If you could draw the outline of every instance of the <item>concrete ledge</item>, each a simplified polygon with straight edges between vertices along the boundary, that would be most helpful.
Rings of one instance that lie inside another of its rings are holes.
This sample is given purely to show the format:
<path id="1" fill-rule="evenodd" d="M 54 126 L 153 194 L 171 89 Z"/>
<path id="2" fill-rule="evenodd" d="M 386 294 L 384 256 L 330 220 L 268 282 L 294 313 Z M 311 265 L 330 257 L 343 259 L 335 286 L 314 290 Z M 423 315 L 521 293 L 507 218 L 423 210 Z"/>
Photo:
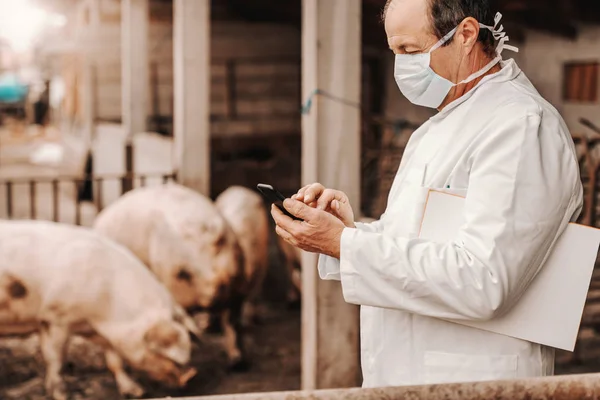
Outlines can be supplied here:
<path id="1" fill-rule="evenodd" d="M 600 399 L 600 374 L 588 374 L 584 375 L 569 375 L 541 378 L 536 378 L 516 380 L 417 386 L 397 387 L 370 389 L 336 389 L 332 390 L 260 393 L 178 398 L 178 400 L 286 400 L 304 399 L 317 400 L 401 399 L 406 400 L 479 400 L 487 399 L 494 400 L 590 400 Z"/>

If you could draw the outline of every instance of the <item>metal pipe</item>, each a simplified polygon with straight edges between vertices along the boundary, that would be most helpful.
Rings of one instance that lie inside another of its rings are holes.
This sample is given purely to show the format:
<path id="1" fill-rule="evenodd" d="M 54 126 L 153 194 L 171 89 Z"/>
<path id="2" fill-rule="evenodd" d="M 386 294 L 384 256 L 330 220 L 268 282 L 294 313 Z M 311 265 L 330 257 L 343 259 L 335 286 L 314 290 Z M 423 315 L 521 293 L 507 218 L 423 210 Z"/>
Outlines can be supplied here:
<path id="1" fill-rule="evenodd" d="M 550 377 L 500 381 L 414 386 L 362 389 L 358 388 L 311 391 L 279 392 L 223 395 L 198 397 L 183 397 L 176 400 L 298 400 L 302 399 L 319 400 L 352 400 L 385 399 L 420 400 L 549 400 L 595 400 L 600 399 L 600 374 L 587 374 L 585 375 L 569 375 Z"/>
<path id="2" fill-rule="evenodd" d="M 98 213 L 102 211 L 103 203 L 102 199 L 103 193 L 103 182 L 104 182 L 103 178 L 97 178 L 96 181 L 96 203 L 97 211 Z"/>
<path id="3" fill-rule="evenodd" d="M 75 196 L 75 225 L 81 225 L 81 202 L 79 197 L 79 193 L 78 191 L 80 186 L 78 185 L 81 183 L 83 188 L 84 183 L 85 185 L 86 180 L 82 181 L 74 180 L 73 183 L 74 183 L 75 191 L 74 190 Z"/>
<path id="4" fill-rule="evenodd" d="M 29 186 L 30 192 L 30 216 L 32 220 L 36 220 L 36 183 L 35 181 L 31 181 Z"/>
<path id="5" fill-rule="evenodd" d="M 59 219 L 59 180 L 56 179 L 52 181 L 52 186 L 53 208 L 53 221 L 58 223 Z"/>
<path id="6" fill-rule="evenodd" d="M 6 182 L 7 209 L 7 215 L 8 219 L 12 219 L 13 209 L 13 200 L 12 191 L 13 183 L 9 181 L 10 182 Z"/>
<path id="7" fill-rule="evenodd" d="M 125 194 L 133 189 L 134 169 L 134 160 L 133 145 L 132 140 L 127 140 L 125 147 L 125 166 L 126 168 L 125 175 L 122 180 L 122 194 Z"/>
<path id="8" fill-rule="evenodd" d="M 36 177 L 35 180 L 36 184 L 52 184 L 52 182 L 56 180 L 62 182 L 72 181 L 76 179 L 81 180 L 81 178 L 77 176 L 71 175 L 62 175 L 54 177 Z M 0 179 L 0 185 L 6 185 L 9 181 L 13 184 L 26 185 L 30 183 L 32 178 L 11 178 L 9 179 Z M 118 173 L 116 174 L 103 174 L 100 176 L 95 176 L 95 178 L 100 178 L 106 180 L 112 180 L 117 181 L 123 178 L 123 173 Z M 151 178 L 162 178 L 165 174 L 161 172 L 157 172 L 155 173 L 148 173 L 144 174 L 146 179 Z M 174 175 L 170 174 L 171 178 Z"/>

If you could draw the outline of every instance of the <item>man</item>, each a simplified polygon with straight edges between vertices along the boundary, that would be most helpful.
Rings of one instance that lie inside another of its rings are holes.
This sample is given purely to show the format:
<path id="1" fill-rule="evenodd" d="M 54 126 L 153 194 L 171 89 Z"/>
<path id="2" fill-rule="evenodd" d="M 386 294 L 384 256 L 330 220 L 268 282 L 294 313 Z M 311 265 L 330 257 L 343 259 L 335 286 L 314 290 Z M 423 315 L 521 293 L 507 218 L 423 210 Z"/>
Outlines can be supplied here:
<path id="1" fill-rule="evenodd" d="M 439 109 L 439 113 L 423 124 L 410 139 L 388 199 L 388 207 L 380 220 L 370 224 L 354 223 L 353 211 L 344 193 L 315 184 L 306 186 L 283 205 L 305 222 L 294 221 L 272 207 L 278 235 L 303 250 L 320 253 L 319 272 L 323 279 L 340 280 L 346 302 L 361 306 L 362 369 L 365 387 L 504 379 L 553 375 L 554 350 L 540 345 L 444 321 L 443 319 L 490 320 L 512 308 L 539 270 L 555 242 L 570 221 L 575 221 L 582 208 L 582 188 L 574 146 L 566 125 L 555 109 L 541 97 L 513 60 L 501 61 L 501 50 L 510 48 L 497 18 L 495 22 L 487 0 L 391 0 L 385 10 L 385 27 L 390 47 L 396 55 L 395 78 L 402 93 L 415 104 Z M 464 223 L 453 241 L 436 243 L 416 238 L 428 188 L 444 189 L 466 196 Z"/>

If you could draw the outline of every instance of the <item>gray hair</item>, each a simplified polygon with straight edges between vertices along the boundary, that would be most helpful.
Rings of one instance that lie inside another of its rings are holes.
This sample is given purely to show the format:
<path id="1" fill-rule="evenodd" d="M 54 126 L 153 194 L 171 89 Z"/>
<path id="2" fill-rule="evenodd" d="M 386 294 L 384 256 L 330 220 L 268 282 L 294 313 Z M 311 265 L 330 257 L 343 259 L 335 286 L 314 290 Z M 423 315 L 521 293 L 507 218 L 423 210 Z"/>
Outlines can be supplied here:
<path id="1" fill-rule="evenodd" d="M 485 25 L 494 26 L 494 13 L 493 13 L 490 0 L 427 0 L 429 3 L 429 14 L 433 34 L 439 39 L 443 37 L 462 22 L 465 18 L 470 17 Z M 495 55 L 495 43 L 493 35 L 488 29 L 482 28 L 479 33 L 478 40 L 482 45 L 486 55 L 492 59 Z M 387 0 L 383 10 L 382 17 L 384 19 L 391 5 L 399 0 Z M 450 40 L 443 45 L 448 45 L 453 41 Z"/>

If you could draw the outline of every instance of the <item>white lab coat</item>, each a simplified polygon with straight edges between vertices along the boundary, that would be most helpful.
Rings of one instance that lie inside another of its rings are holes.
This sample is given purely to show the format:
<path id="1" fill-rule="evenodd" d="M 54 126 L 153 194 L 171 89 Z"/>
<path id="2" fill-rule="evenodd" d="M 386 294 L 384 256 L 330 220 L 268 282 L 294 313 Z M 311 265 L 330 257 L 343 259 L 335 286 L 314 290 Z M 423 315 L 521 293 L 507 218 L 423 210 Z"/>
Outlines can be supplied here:
<path id="1" fill-rule="evenodd" d="M 502 71 L 486 77 L 472 90 L 449 105 L 419 128 L 411 137 L 389 195 L 388 206 L 380 220 L 369 224 L 357 224 L 357 229 L 346 228 L 342 235 L 340 260 L 321 255 L 319 259 L 319 273 L 322 279 L 341 281 L 345 301 L 361 306 L 361 353 L 364 387 L 374 387 L 505 379 L 552 375 L 554 370 L 554 350 L 543 346 L 444 321 L 438 318 L 489 320 L 509 309 L 518 299 L 539 270 L 555 241 L 570 221 L 575 221 L 582 208 L 583 192 L 575 150 L 568 128 L 556 110 L 541 97 L 513 60 L 501 62 Z M 464 225 L 451 243 L 435 243 L 417 238 L 427 188 L 448 189 L 466 196 Z"/>

